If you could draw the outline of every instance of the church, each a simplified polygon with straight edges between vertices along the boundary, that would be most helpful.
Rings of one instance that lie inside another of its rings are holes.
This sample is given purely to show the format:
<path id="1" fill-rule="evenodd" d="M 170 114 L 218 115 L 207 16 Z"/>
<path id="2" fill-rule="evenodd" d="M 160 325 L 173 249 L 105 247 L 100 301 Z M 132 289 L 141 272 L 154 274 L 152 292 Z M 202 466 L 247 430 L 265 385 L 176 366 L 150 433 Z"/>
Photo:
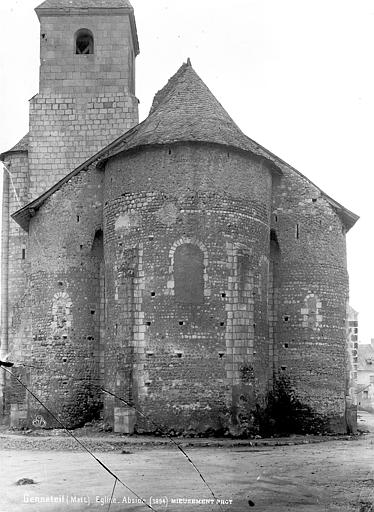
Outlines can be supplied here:
<path id="1" fill-rule="evenodd" d="M 47 0 L 35 9 L 40 22 L 40 90 L 30 101 L 29 134 L 0 156 L 5 166 L 2 211 L 1 357 L 16 363 L 12 370 L 66 427 L 73 428 L 99 418 L 117 433 L 155 432 L 157 424 L 165 433 L 240 433 L 250 429 L 254 411 L 264 406 L 268 394 L 283 375 L 289 379 L 299 402 L 328 423 L 330 432 L 346 432 L 350 374 L 347 331 L 348 282 L 345 235 L 359 218 L 322 191 L 305 176 L 247 136 L 237 126 L 187 60 L 155 96 L 148 117 L 139 124 L 135 80 L 135 61 L 139 48 L 134 11 L 128 0 Z M 4 370 L 0 370 L 0 389 L 3 419 L 13 425 L 57 427 L 55 419 Z"/>

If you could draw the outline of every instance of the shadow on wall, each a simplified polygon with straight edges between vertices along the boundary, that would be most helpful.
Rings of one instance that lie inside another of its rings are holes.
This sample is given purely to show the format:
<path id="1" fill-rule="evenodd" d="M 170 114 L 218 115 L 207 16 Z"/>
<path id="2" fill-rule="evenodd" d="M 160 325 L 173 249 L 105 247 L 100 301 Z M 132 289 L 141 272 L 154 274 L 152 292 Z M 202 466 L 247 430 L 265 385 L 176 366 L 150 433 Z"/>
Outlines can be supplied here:
<path id="1" fill-rule="evenodd" d="M 248 401 L 247 414 L 242 414 L 240 427 L 241 433 L 241 437 L 246 437 L 254 434 L 258 434 L 264 437 L 275 436 L 287 436 L 293 434 L 312 434 L 316 435 L 330 432 L 330 420 L 314 411 L 311 407 L 300 402 L 296 395 L 290 379 L 288 375 L 285 374 L 280 376 L 275 380 L 273 389 L 269 391 L 263 405 L 262 406 L 257 403 L 253 408 L 253 401 Z"/>

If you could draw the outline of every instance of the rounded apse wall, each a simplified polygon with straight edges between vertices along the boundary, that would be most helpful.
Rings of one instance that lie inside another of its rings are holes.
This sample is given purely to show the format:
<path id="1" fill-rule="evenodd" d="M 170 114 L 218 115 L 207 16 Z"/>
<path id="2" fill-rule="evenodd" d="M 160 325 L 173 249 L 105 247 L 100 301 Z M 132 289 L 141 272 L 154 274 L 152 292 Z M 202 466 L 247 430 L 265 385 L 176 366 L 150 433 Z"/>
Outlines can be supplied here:
<path id="1" fill-rule="evenodd" d="M 201 431 L 220 430 L 237 421 L 239 397 L 243 395 L 263 396 L 267 388 L 269 366 L 268 305 L 269 224 L 272 180 L 268 166 L 251 155 L 221 146 L 196 143 L 181 143 L 168 146 L 148 147 L 111 157 L 105 168 L 104 207 L 104 250 L 107 310 L 107 332 L 105 362 L 105 384 L 132 403 L 136 403 L 153 420 L 175 430 L 195 429 Z M 105 407 L 107 421 L 113 421 L 113 412 L 122 404 L 108 398 Z M 138 429 L 151 430 L 147 422 L 138 420 Z"/>

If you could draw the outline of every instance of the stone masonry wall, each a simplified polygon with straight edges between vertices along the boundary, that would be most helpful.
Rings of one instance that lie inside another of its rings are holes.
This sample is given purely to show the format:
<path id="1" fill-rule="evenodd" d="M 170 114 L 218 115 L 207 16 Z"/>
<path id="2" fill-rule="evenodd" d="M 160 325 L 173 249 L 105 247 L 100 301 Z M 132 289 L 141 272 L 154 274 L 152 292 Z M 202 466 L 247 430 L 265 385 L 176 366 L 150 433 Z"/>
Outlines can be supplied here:
<path id="1" fill-rule="evenodd" d="M 100 271 L 103 259 L 102 226 L 102 173 L 93 169 L 79 174 L 48 199 L 32 220 L 30 226 L 30 259 L 31 263 L 30 286 L 32 297 L 32 323 L 31 364 L 40 369 L 33 369 L 30 382 L 33 390 L 68 426 L 76 426 L 100 414 L 101 397 L 98 389 L 102 343 L 102 296 L 100 290 Z M 31 401 L 29 408 L 29 421 L 35 421 L 36 416 L 44 418 L 47 427 L 54 426 L 54 422 L 39 405 Z"/>
<path id="2" fill-rule="evenodd" d="M 283 176 L 275 193 L 272 214 L 272 228 L 279 244 L 280 256 L 280 279 L 281 283 L 278 306 L 278 321 L 276 331 L 277 370 L 291 376 L 301 401 L 312 406 L 318 413 L 329 416 L 331 428 L 344 431 L 345 388 L 346 360 L 346 306 L 348 298 L 348 278 L 346 264 L 345 230 L 339 217 L 317 188 L 286 166 L 282 166 Z"/>
<path id="3" fill-rule="evenodd" d="M 108 325 L 105 366 L 106 382 L 139 406 L 151 419 L 173 431 L 220 431 L 239 423 L 244 402 L 265 394 L 267 389 L 269 357 L 267 306 L 271 177 L 269 170 L 259 162 L 239 152 L 212 145 L 181 144 L 157 148 L 148 148 L 114 157 L 107 164 L 105 174 L 104 231 Z M 113 417 L 112 409 L 121 403 L 108 398 L 105 405 L 108 420 Z M 137 430 L 154 430 L 154 426 L 138 417 Z"/>
<path id="4" fill-rule="evenodd" d="M 6 154 L 4 158 L 7 170 L 3 175 L 2 226 L 2 266 L 1 270 L 2 288 L 2 317 L 1 321 L 2 333 L 2 358 L 9 354 L 12 361 L 26 360 L 29 352 L 30 327 L 28 323 L 21 320 L 21 311 L 25 308 L 29 307 L 28 296 L 26 289 L 28 264 L 27 258 L 28 246 L 28 236 L 10 217 L 14 212 L 26 204 L 28 195 L 27 191 L 29 175 L 27 151 Z M 2 369 L 0 392 L 2 396 L 2 403 L 5 410 L 8 413 L 11 403 L 23 403 L 25 398 L 24 390 L 9 381 L 9 377 Z"/>
<path id="5" fill-rule="evenodd" d="M 34 199 L 91 156 L 138 123 L 138 102 L 134 95 L 134 51 L 128 14 L 115 15 L 103 12 L 99 15 L 89 15 L 41 16 L 41 57 L 39 93 L 30 100 L 30 181 L 29 200 Z M 94 38 L 94 54 L 75 54 L 75 34 L 81 28 L 90 29 Z"/>
<path id="6" fill-rule="evenodd" d="M 29 153 L 25 152 L 6 155 L 20 202 L 16 198 L 8 175 L 4 175 L 2 249 L 2 357 L 9 350 L 14 361 L 23 361 L 29 357 L 32 337 L 31 318 L 31 287 L 26 285 L 29 263 L 28 256 L 28 235 L 9 216 L 18 209 L 44 192 L 77 166 L 138 122 L 137 100 L 135 96 L 135 59 L 131 28 L 128 13 L 116 15 L 106 9 L 98 15 L 83 13 L 50 16 L 42 14 L 40 31 L 41 59 L 39 93 L 30 100 L 30 124 Z M 75 55 L 75 34 L 80 28 L 90 29 L 94 37 L 94 53 L 90 55 Z M 5 407 L 9 409 L 10 403 L 24 402 L 24 391 L 17 394 L 11 393 L 6 401 Z M 5 384 L 5 377 L 2 371 L 0 389 L 2 395 Z"/>

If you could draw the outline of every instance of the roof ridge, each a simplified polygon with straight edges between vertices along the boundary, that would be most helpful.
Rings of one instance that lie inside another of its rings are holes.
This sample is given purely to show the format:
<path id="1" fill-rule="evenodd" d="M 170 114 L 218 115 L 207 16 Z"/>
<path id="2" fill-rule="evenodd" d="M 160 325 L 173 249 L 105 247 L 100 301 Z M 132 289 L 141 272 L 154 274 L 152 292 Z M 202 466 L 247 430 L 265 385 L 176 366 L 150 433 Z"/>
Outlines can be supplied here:
<path id="1" fill-rule="evenodd" d="M 183 63 L 174 75 L 171 76 L 165 86 L 160 89 L 155 95 L 153 99 L 152 105 L 148 117 L 162 104 L 163 104 L 167 97 L 173 89 L 177 80 L 185 71 L 188 66 L 188 63 Z"/>
<path id="2" fill-rule="evenodd" d="M 35 10 L 46 9 L 50 9 L 57 8 L 55 9 L 78 8 L 109 8 L 133 8 L 129 0 L 46 0 L 37 6 Z"/>
<path id="3" fill-rule="evenodd" d="M 280 164 L 284 165 L 317 188 L 341 217 L 343 222 L 348 229 L 353 226 L 358 217 L 331 198 L 301 173 L 284 161 L 245 135 L 232 119 L 208 87 L 192 68 L 190 61 L 186 61 L 155 96 L 150 113 L 146 119 L 119 137 L 74 170 L 38 198 L 16 212 L 12 216 L 22 227 L 26 228 L 30 215 L 30 211 L 40 207 L 43 202 L 70 178 L 94 163 L 101 166 L 111 157 L 117 154 L 146 146 L 162 146 L 181 142 L 215 144 L 249 153 L 262 160 L 267 161 L 269 166 L 276 172 L 280 172 Z"/>

